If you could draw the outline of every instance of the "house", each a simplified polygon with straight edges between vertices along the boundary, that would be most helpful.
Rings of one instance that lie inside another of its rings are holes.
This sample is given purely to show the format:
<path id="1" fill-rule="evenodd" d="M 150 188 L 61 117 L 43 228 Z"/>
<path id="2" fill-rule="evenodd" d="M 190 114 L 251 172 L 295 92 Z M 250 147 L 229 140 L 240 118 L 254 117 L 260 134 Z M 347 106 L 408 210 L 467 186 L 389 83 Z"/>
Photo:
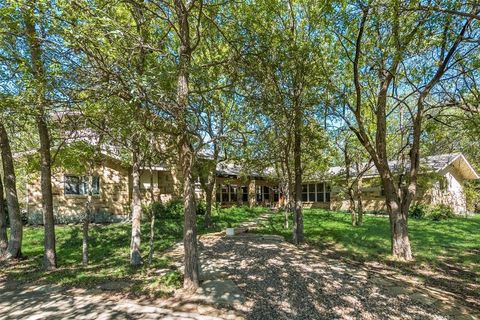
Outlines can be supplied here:
<path id="1" fill-rule="evenodd" d="M 91 206 L 96 221 L 116 221 L 129 218 L 132 185 L 130 168 L 115 157 L 106 155 L 103 160 L 90 170 L 90 175 L 79 175 L 64 169 L 55 170 L 52 177 L 54 206 L 57 223 L 75 221 L 85 212 L 89 189 L 91 185 Z M 416 201 L 431 204 L 447 204 L 457 213 L 466 212 L 466 201 L 463 186 L 464 181 L 480 177 L 462 154 L 456 153 L 426 157 L 421 160 L 422 176 L 419 183 L 419 190 Z M 284 198 L 273 172 L 265 172 L 245 174 L 238 164 L 224 163 L 217 166 L 216 202 L 226 206 L 233 205 L 255 205 L 278 206 Z M 349 204 L 342 187 L 344 168 L 332 167 L 324 177 L 310 178 L 304 183 L 302 189 L 302 199 L 304 207 L 337 210 L 347 210 Z M 173 168 L 165 166 L 155 166 L 151 168 L 142 167 L 140 180 L 143 201 L 148 203 L 152 200 L 164 202 L 179 196 L 179 180 Z M 385 210 L 385 202 L 377 170 L 373 167 L 366 171 L 363 177 L 362 192 L 365 210 Z M 40 179 L 38 175 L 30 178 L 27 187 L 25 209 L 30 221 L 34 223 L 41 223 L 41 200 Z M 194 186 L 198 198 L 204 197 L 199 182 Z M 392 161 L 389 164 L 393 172 L 397 172 L 400 167 L 398 162 Z"/>
<path id="2" fill-rule="evenodd" d="M 475 180 L 480 178 L 478 174 L 462 153 L 452 153 L 425 157 L 420 160 L 420 173 L 418 183 L 418 191 L 413 203 L 421 203 L 431 205 L 435 205 L 442 204 L 451 207 L 454 212 L 458 214 L 465 213 L 467 210 L 466 197 L 464 189 L 464 183 L 468 180 Z M 377 168 L 373 165 L 367 169 L 363 175 L 361 192 L 364 210 L 369 211 L 386 209 L 383 189 L 381 185 Z M 338 177 L 340 181 L 334 189 L 330 209 L 335 210 L 347 210 L 349 206 L 349 201 L 343 195 L 339 186 L 345 173 L 345 169 L 341 167 L 335 167 L 330 169 L 330 175 Z M 400 162 L 396 161 L 389 161 L 390 170 L 394 173 L 399 173 L 410 168 L 403 168 Z"/>

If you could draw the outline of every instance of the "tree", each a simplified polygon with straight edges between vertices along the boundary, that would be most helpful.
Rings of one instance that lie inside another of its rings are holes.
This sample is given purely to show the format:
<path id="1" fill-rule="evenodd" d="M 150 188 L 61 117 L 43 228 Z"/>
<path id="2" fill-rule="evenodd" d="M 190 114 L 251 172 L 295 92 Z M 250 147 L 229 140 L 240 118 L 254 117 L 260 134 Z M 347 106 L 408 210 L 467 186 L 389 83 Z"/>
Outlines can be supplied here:
<path id="1" fill-rule="evenodd" d="M 418 177 L 420 166 L 420 152 L 421 136 L 428 98 L 434 99 L 431 94 L 433 88 L 440 82 L 445 81 L 445 77 L 459 77 L 458 73 L 450 74 L 455 63 L 472 53 L 467 49 L 461 50 L 461 45 L 473 22 L 473 17 L 461 18 L 429 12 L 416 12 L 414 7 L 396 2 L 390 6 L 385 6 L 375 1 L 364 5 L 360 4 L 343 16 L 345 20 L 335 18 L 341 25 L 334 26 L 336 30 L 345 30 L 344 34 L 336 33 L 345 53 L 344 63 L 341 67 L 351 73 L 348 78 L 354 89 L 353 93 L 347 89 L 348 85 L 341 88 L 332 81 L 331 83 L 344 98 L 355 121 L 343 118 L 369 154 L 379 173 L 386 198 L 386 206 L 390 218 L 392 255 L 398 259 L 409 260 L 413 258 L 411 250 L 407 224 L 408 210 L 417 192 Z M 389 134 L 394 128 L 392 119 L 399 114 L 398 110 L 400 105 L 405 106 L 409 113 L 408 138 L 403 144 L 389 145 Z M 347 40 L 352 33 L 351 22 L 355 16 L 360 17 L 355 40 Z M 392 169 L 388 164 L 393 155 L 400 159 L 400 168 Z M 478 6 L 473 5 L 469 12 L 474 14 L 478 12 Z M 430 54 L 434 54 L 437 59 L 431 59 Z M 375 83 L 375 89 L 371 89 L 371 83 Z M 457 55 L 462 58 L 452 58 Z"/>
<path id="2" fill-rule="evenodd" d="M 6 209 L 4 203 L 5 203 L 4 192 L 3 187 L 2 178 L 0 175 L 0 257 L 3 257 L 7 250 L 8 245 L 7 226 L 7 222 Z"/>
<path id="3" fill-rule="evenodd" d="M 52 187 L 51 178 L 52 174 L 51 165 L 51 143 L 50 134 L 47 122 L 48 116 L 46 112 L 47 104 L 46 96 L 47 84 L 45 74 L 41 38 L 38 34 L 38 23 L 34 11 L 38 9 L 36 1 L 34 1 L 29 4 L 22 5 L 22 15 L 25 28 L 25 35 L 30 56 L 30 67 L 32 78 L 32 85 L 34 93 L 36 108 L 36 121 L 40 143 L 41 169 L 41 183 L 44 227 L 45 231 L 44 240 L 45 251 L 44 256 L 44 264 L 46 269 L 55 269 L 57 264 L 56 258 L 55 237 L 54 221 Z"/>
<path id="4" fill-rule="evenodd" d="M 2 158 L 4 180 L 3 184 L 5 188 L 10 225 L 10 238 L 9 240 L 6 254 L 4 258 L 8 259 L 21 257 L 21 251 L 23 235 L 23 224 L 21 218 L 16 186 L 16 178 L 13 159 L 8 134 L 2 119 L 0 122 L 0 146 Z M 2 189 L 2 195 L 3 193 L 3 187 Z"/>
<path id="5" fill-rule="evenodd" d="M 268 156 L 281 177 L 282 187 L 286 192 L 287 204 L 293 211 L 293 242 L 298 243 L 303 242 L 302 185 L 305 166 L 302 162 L 304 157 L 303 140 L 309 138 L 304 136 L 307 127 L 318 120 L 316 112 L 321 110 L 322 78 L 324 71 L 320 66 L 323 59 L 323 48 L 317 44 L 325 42 L 321 32 L 315 33 L 311 31 L 323 28 L 324 13 L 331 9 L 329 3 L 319 9 L 313 1 L 261 1 L 255 5 L 245 4 L 241 8 L 245 15 L 238 20 L 237 33 L 244 37 L 242 47 L 246 53 L 241 66 L 245 78 L 243 86 L 247 103 L 251 104 L 251 109 L 258 113 L 258 105 L 262 106 L 258 121 L 265 129 L 260 139 L 265 140 L 265 131 L 272 130 L 272 140 L 267 141 L 279 147 Z"/>

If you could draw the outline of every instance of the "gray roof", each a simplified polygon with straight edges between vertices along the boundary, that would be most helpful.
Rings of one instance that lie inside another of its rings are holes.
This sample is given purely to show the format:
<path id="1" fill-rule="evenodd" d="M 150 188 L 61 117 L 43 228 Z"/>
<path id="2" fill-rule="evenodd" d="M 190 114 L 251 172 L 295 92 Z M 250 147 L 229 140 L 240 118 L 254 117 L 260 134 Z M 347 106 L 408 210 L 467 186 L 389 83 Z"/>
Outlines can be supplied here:
<path id="1" fill-rule="evenodd" d="M 423 172 L 440 172 L 448 166 L 453 165 L 464 171 L 464 173 L 467 179 L 478 179 L 479 176 L 461 153 L 451 153 L 447 154 L 428 156 L 420 159 L 420 167 Z M 390 170 L 393 172 L 400 172 L 409 170 L 409 159 L 406 159 L 404 166 L 401 161 L 395 160 L 388 162 Z M 378 176 L 379 174 L 377 168 L 371 163 L 367 169 L 367 163 L 364 163 L 360 165 L 359 171 L 366 169 L 364 176 L 367 177 Z M 345 173 L 345 167 L 340 167 L 333 167 L 328 170 L 328 175 L 333 176 L 341 175 Z M 356 168 L 352 168 L 353 175 L 355 174 Z"/>
<path id="2" fill-rule="evenodd" d="M 227 176 L 239 176 L 243 175 L 252 177 L 256 177 L 260 178 L 261 177 L 265 178 L 271 176 L 273 173 L 273 169 L 266 169 L 262 171 L 248 171 L 243 167 L 239 164 L 235 163 L 228 163 L 222 162 L 217 164 L 216 171 L 218 175 Z"/>

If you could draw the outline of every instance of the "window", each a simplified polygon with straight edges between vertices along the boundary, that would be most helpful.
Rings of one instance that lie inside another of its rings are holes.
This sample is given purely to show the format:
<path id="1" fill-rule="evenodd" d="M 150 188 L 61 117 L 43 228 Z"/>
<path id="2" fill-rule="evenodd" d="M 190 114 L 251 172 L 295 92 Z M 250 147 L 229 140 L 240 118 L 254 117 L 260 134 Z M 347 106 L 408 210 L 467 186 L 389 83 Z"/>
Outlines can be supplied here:
<path id="1" fill-rule="evenodd" d="M 248 187 L 244 186 L 241 188 L 243 193 L 242 197 L 242 201 L 244 202 L 248 202 Z"/>
<path id="2" fill-rule="evenodd" d="M 237 190 L 238 190 L 237 186 L 230 186 L 230 201 L 233 202 L 237 202 Z"/>
<path id="3" fill-rule="evenodd" d="M 306 184 L 302 185 L 302 201 L 307 202 L 308 200 L 308 185 L 304 185 Z"/>
<path id="4" fill-rule="evenodd" d="M 276 202 L 280 201 L 279 200 L 279 188 L 277 187 L 273 187 L 273 193 L 274 197 L 273 201 Z"/>
<path id="5" fill-rule="evenodd" d="M 92 195 L 99 195 L 100 193 L 100 177 L 98 176 L 92 176 Z"/>
<path id="6" fill-rule="evenodd" d="M 221 202 L 229 202 L 228 185 L 222 185 L 221 188 Z"/>
<path id="7" fill-rule="evenodd" d="M 220 194 L 221 185 L 217 184 L 216 189 L 216 202 L 219 203 L 221 202 L 221 192 Z"/>
<path id="8" fill-rule="evenodd" d="M 329 202 L 330 200 L 330 194 L 331 190 L 330 186 L 325 183 L 319 183 L 317 184 L 306 184 L 302 185 L 302 201 L 307 202 Z"/>
<path id="9" fill-rule="evenodd" d="M 263 201 L 262 196 L 262 186 L 256 186 L 256 202 L 261 202 Z"/>
<path id="10" fill-rule="evenodd" d="M 309 201 L 314 202 L 316 201 L 316 185 L 314 184 L 309 184 L 308 187 L 308 195 Z"/>
<path id="11" fill-rule="evenodd" d="M 90 177 L 86 176 L 80 176 L 66 175 L 64 178 L 64 193 L 67 195 L 87 195 L 89 191 L 89 185 Z M 91 195 L 99 195 L 100 191 L 100 178 L 97 176 L 91 176 Z"/>
<path id="12" fill-rule="evenodd" d="M 263 189 L 263 199 L 265 200 L 269 200 L 270 198 L 270 188 L 268 186 L 264 186 Z"/>

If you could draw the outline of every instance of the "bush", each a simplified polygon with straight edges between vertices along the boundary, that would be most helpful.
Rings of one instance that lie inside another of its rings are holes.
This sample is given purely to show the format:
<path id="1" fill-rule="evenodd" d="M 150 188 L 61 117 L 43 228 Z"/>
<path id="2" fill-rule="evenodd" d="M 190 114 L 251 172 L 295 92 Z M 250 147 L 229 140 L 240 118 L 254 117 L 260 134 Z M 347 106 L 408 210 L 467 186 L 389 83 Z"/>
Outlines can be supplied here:
<path id="1" fill-rule="evenodd" d="M 183 213 L 183 203 L 179 200 L 172 200 L 164 204 L 161 202 L 154 202 L 150 204 L 142 206 L 142 211 L 145 217 L 149 219 L 154 215 L 156 219 L 163 219 L 167 218 L 171 219 L 180 217 Z"/>
<path id="2" fill-rule="evenodd" d="M 448 206 L 443 204 L 439 205 L 431 206 L 423 204 L 417 204 L 409 209 L 409 217 L 416 219 L 429 219 L 435 221 L 445 220 L 454 217 L 453 210 Z"/>
<path id="3" fill-rule="evenodd" d="M 181 217 L 184 213 L 184 208 L 183 201 L 179 199 L 168 201 L 168 202 L 164 204 L 160 202 L 155 202 L 148 205 L 144 205 L 142 209 L 145 216 L 150 219 L 152 214 L 154 214 L 156 218 L 161 219 L 176 219 Z M 206 212 L 206 205 L 205 201 L 201 200 L 196 204 L 196 215 L 204 215 Z"/>
<path id="4" fill-rule="evenodd" d="M 167 202 L 165 205 L 164 217 L 167 218 L 177 218 L 183 215 L 184 211 L 183 200 L 179 199 L 175 199 Z"/>
<path id="5" fill-rule="evenodd" d="M 427 205 L 421 204 L 416 204 L 412 207 L 410 207 L 409 212 L 409 217 L 413 218 L 414 219 L 424 219 L 429 211 L 429 209 Z"/>
<path id="6" fill-rule="evenodd" d="M 449 206 L 445 205 L 437 205 L 433 207 L 432 207 L 429 213 L 428 214 L 428 218 L 434 221 L 446 220 L 447 219 L 454 217 L 454 215 L 453 211 Z"/>
<path id="7" fill-rule="evenodd" d="M 388 215 L 388 213 L 386 211 L 382 210 L 371 210 L 373 211 L 370 211 L 367 213 L 378 216 Z"/>
<path id="8" fill-rule="evenodd" d="M 196 210 L 196 214 L 199 215 L 205 215 L 206 213 L 206 202 L 203 200 L 199 200 L 197 203 Z"/>

